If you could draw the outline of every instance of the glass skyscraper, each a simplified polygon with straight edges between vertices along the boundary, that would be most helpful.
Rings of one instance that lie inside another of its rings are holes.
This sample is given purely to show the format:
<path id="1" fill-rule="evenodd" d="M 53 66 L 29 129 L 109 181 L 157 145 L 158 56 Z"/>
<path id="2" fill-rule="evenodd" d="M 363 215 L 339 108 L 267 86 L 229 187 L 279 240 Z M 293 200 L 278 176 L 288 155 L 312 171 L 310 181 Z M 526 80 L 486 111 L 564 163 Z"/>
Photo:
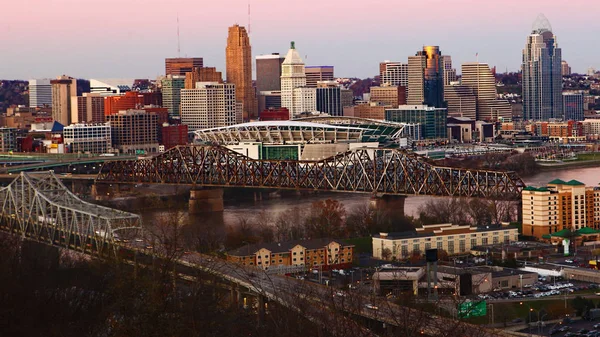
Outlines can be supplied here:
<path id="1" fill-rule="evenodd" d="M 523 52 L 522 75 L 523 107 L 523 116 L 525 120 L 547 120 L 551 118 L 563 118 L 561 50 L 558 45 L 549 22 L 541 13 L 534 23 L 532 28 L 532 32 L 527 39 L 527 43 Z"/>

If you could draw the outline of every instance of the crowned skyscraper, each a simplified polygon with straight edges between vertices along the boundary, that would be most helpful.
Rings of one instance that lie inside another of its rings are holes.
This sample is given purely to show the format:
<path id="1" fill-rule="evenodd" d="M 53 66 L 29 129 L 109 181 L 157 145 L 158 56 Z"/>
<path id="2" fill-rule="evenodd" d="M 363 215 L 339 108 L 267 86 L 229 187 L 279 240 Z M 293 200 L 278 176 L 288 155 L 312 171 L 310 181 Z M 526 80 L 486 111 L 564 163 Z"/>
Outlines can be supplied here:
<path id="1" fill-rule="evenodd" d="M 527 39 L 527 43 L 523 52 L 522 74 L 523 106 L 523 116 L 525 120 L 547 120 L 550 118 L 563 118 L 562 87 L 561 49 L 557 45 L 556 38 L 552 31 L 551 25 L 544 15 L 540 14 L 534 23 L 532 28 L 532 32 Z"/>
<path id="2" fill-rule="evenodd" d="M 252 62 L 251 47 L 249 37 L 245 28 L 237 25 L 229 27 L 229 31 L 226 50 L 226 72 L 227 82 L 235 85 L 236 99 L 243 104 L 243 119 L 246 120 L 256 116 L 257 103 L 253 86 L 252 85 Z"/>

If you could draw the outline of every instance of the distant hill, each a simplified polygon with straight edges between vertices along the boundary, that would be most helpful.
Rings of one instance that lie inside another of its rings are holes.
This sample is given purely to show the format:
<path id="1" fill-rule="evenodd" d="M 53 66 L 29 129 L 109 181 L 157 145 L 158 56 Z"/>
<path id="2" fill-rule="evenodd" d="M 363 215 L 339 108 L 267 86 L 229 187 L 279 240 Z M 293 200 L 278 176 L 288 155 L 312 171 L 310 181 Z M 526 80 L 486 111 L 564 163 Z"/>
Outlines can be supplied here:
<path id="1" fill-rule="evenodd" d="M 13 80 L 0 80 L 0 113 L 4 113 L 9 106 L 14 105 L 29 105 L 28 81 Z"/>

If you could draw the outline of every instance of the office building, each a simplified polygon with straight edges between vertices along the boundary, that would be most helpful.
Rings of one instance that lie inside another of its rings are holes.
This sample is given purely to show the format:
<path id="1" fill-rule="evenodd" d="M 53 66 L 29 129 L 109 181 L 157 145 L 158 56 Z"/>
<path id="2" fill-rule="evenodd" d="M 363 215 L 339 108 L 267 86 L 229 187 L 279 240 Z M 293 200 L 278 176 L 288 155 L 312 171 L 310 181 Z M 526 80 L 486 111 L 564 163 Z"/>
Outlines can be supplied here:
<path id="1" fill-rule="evenodd" d="M 346 268 L 350 267 L 354 258 L 354 246 L 350 245 L 338 240 L 324 239 L 315 239 L 311 240 L 303 240 L 266 244 L 247 245 L 227 253 L 227 260 L 233 262 L 246 266 L 253 266 L 267 270 L 285 269 L 291 266 L 300 267 L 303 271 L 307 268 L 318 268 L 322 270 L 327 270 L 337 268 Z"/>
<path id="2" fill-rule="evenodd" d="M 343 112 L 341 98 L 341 90 L 337 82 L 333 81 L 317 81 L 316 96 L 316 110 L 322 113 L 326 113 L 332 116 L 342 116 Z"/>
<path id="3" fill-rule="evenodd" d="M 134 79 L 90 79 L 90 92 L 93 93 L 103 94 L 110 95 L 121 95 L 125 93 L 133 90 Z"/>
<path id="4" fill-rule="evenodd" d="M 386 108 L 385 113 L 385 120 L 398 123 L 419 124 L 421 128 L 420 136 L 421 134 L 424 139 L 447 139 L 447 109 L 443 108 L 437 108 L 421 105 L 404 105 L 396 108 Z"/>
<path id="5" fill-rule="evenodd" d="M 408 92 L 407 103 L 410 105 L 425 105 L 437 108 L 445 108 L 443 88 L 444 84 L 444 68 L 443 59 L 438 46 L 425 46 L 422 51 L 417 52 L 415 56 L 408 57 Z"/>
<path id="6" fill-rule="evenodd" d="M 370 88 L 370 102 L 376 103 L 382 105 L 386 105 L 391 107 L 395 107 L 406 104 L 405 88 L 400 86 L 395 86 L 384 84 L 382 86 Z"/>
<path id="7" fill-rule="evenodd" d="M 561 63 L 561 72 L 562 76 L 570 76 L 571 74 L 571 68 L 567 62 L 568 61 L 562 60 Z"/>
<path id="8" fill-rule="evenodd" d="M 281 91 L 281 84 L 282 64 L 285 59 L 286 58 L 278 53 L 272 53 L 274 54 L 256 56 L 256 88 L 257 92 L 270 91 Z"/>
<path id="9" fill-rule="evenodd" d="M 300 87 L 293 89 L 293 109 L 299 114 L 313 113 L 317 111 L 317 99 L 316 88 Z"/>
<path id="10" fill-rule="evenodd" d="M 165 58 L 165 75 L 179 75 L 183 76 L 187 73 L 192 71 L 194 67 L 195 68 L 203 68 L 203 58 L 199 57 L 194 58 Z"/>
<path id="11" fill-rule="evenodd" d="M 145 99 L 144 95 L 135 91 L 130 91 L 132 92 L 127 92 L 123 95 L 119 96 L 112 96 L 104 97 L 104 115 L 106 116 L 117 113 L 121 111 L 133 109 L 139 109 L 145 105 Z"/>
<path id="12" fill-rule="evenodd" d="M 367 104 L 362 104 L 351 106 L 344 107 L 344 116 L 378 120 L 385 120 L 385 112 L 386 106 L 379 105 L 376 103 L 369 103 Z"/>
<path id="13" fill-rule="evenodd" d="M 600 188 L 591 186 L 587 187 L 581 182 L 574 180 L 566 182 L 559 179 L 555 179 L 547 184 L 547 186 L 538 188 L 531 186 L 526 187 L 522 192 L 523 235 L 547 239 L 554 234 L 563 230 L 576 231 L 585 228 L 600 230 L 600 212 L 597 205 L 600 201 Z"/>
<path id="14" fill-rule="evenodd" d="M 72 97 L 77 97 L 77 88 L 76 79 L 63 75 L 55 79 L 50 81 L 52 89 L 52 118 L 63 125 L 67 125 L 71 124 L 72 108 Z"/>
<path id="15" fill-rule="evenodd" d="M 71 120 L 73 124 L 80 123 L 105 123 L 105 96 L 97 93 L 83 93 L 83 96 L 72 97 L 72 113 Z"/>
<path id="16" fill-rule="evenodd" d="M 179 124 L 171 125 L 165 123 L 159 127 L 159 144 L 164 146 L 164 150 L 167 150 L 173 147 L 180 145 L 186 145 L 188 142 L 188 126 L 183 124 Z"/>
<path id="17" fill-rule="evenodd" d="M 563 102 L 564 120 L 567 121 L 571 120 L 576 121 L 580 121 L 584 120 L 584 98 L 583 93 L 566 92 L 562 94 L 563 98 Z"/>
<path id="18" fill-rule="evenodd" d="M 305 66 L 306 82 L 306 86 L 312 88 L 316 88 L 319 81 L 334 81 L 334 66 Z"/>
<path id="19" fill-rule="evenodd" d="M 242 117 L 241 104 L 236 103 L 235 94 L 236 88 L 234 84 L 230 83 L 204 82 L 198 82 L 195 89 L 183 89 L 181 92 L 181 123 L 188 126 L 190 132 L 202 129 L 228 126 L 236 124 L 242 123 Z"/>
<path id="20" fill-rule="evenodd" d="M 0 152 L 8 152 L 17 150 L 17 141 L 18 129 L 10 127 L 0 127 Z"/>
<path id="21" fill-rule="evenodd" d="M 194 89 L 197 82 L 212 82 L 223 83 L 223 78 L 221 72 L 216 71 L 216 68 L 212 67 L 205 68 L 194 68 L 192 71 L 185 74 L 184 89 Z"/>
<path id="22" fill-rule="evenodd" d="M 341 100 L 342 108 L 349 106 L 353 106 L 354 104 L 354 95 L 352 90 L 351 89 L 341 88 Z"/>
<path id="23" fill-rule="evenodd" d="M 162 93 L 163 107 L 167 108 L 170 116 L 177 117 L 175 116 L 180 116 L 180 107 L 181 99 L 180 94 L 181 90 L 185 88 L 185 76 L 173 75 L 167 75 L 166 78 L 162 79 Z"/>
<path id="24" fill-rule="evenodd" d="M 510 105 L 507 101 L 497 100 L 496 93 L 495 77 L 487 63 L 466 63 L 462 65 L 462 76 L 461 81 L 462 85 L 469 87 L 472 91 L 476 98 L 477 107 L 476 116 L 476 120 L 492 121 L 505 120 L 512 117 L 512 109 Z"/>
<path id="25" fill-rule="evenodd" d="M 135 110 L 120 111 L 119 113 L 106 116 L 108 122 L 110 123 L 112 144 L 114 148 L 118 149 L 120 153 L 133 154 L 158 153 L 159 146 L 157 137 L 158 123 L 158 115 L 153 112 L 149 112 L 142 110 Z"/>
<path id="26" fill-rule="evenodd" d="M 443 66 L 443 70 L 444 86 L 449 86 L 452 82 L 456 82 L 457 80 L 456 70 L 452 67 L 452 63 L 451 56 L 447 55 L 443 55 L 442 58 Z"/>
<path id="27" fill-rule="evenodd" d="M 551 118 L 563 118 L 562 103 L 562 67 L 561 50 L 558 46 L 556 39 L 549 22 L 541 13 L 534 23 L 532 33 L 528 36 L 526 45 L 523 51 L 522 78 L 523 118 L 526 120 L 547 120 Z"/>
<path id="28" fill-rule="evenodd" d="M 408 64 L 399 62 L 392 62 L 387 60 L 379 64 L 380 70 L 380 81 L 381 85 L 387 84 L 391 86 L 401 86 L 407 88 L 408 86 Z"/>
<path id="29" fill-rule="evenodd" d="M 260 121 L 282 121 L 289 120 L 289 112 L 287 108 L 270 108 L 265 110 L 264 110 L 259 113 L 259 117 Z"/>
<path id="30" fill-rule="evenodd" d="M 112 140 L 110 123 L 84 124 L 79 123 L 75 124 L 72 124 L 63 128 L 63 141 L 69 153 L 86 153 L 99 154 L 112 152 L 111 144 Z"/>
<path id="31" fill-rule="evenodd" d="M 226 51 L 226 70 L 227 82 L 235 85 L 236 99 L 243 104 L 243 120 L 248 120 L 257 116 L 257 104 L 254 89 L 252 83 L 252 60 L 250 40 L 245 28 L 236 24 L 229 28 Z"/>
<path id="32" fill-rule="evenodd" d="M 292 40 L 291 46 L 282 64 L 281 87 L 281 107 L 287 108 L 290 112 L 290 119 L 302 112 L 296 110 L 296 105 L 294 101 L 294 88 L 306 87 L 305 65 L 295 47 L 295 44 Z"/>
<path id="33" fill-rule="evenodd" d="M 260 112 L 268 109 L 276 109 L 281 108 L 281 91 L 261 91 L 258 96 L 258 105 Z M 289 115 L 288 118 L 289 120 Z"/>
<path id="34" fill-rule="evenodd" d="M 474 246 L 502 243 L 518 241 L 518 228 L 505 225 L 467 226 L 448 224 L 435 224 L 431 225 L 425 225 L 412 231 L 392 233 L 381 233 L 374 235 L 372 241 L 373 257 L 377 259 L 390 259 L 395 258 L 400 260 L 409 258 L 414 254 L 423 255 L 427 249 L 434 249 L 443 250 L 450 255 L 461 254 L 468 254 Z"/>
<path id="35" fill-rule="evenodd" d="M 52 87 L 50 79 L 33 79 L 29 81 L 29 106 L 33 108 L 40 107 L 48 107 L 52 106 Z"/>
<path id="36" fill-rule="evenodd" d="M 477 111 L 477 107 L 476 96 L 471 88 L 468 86 L 457 84 L 452 84 L 444 87 L 444 98 L 447 103 L 448 116 L 461 117 L 465 117 L 476 121 Z"/>

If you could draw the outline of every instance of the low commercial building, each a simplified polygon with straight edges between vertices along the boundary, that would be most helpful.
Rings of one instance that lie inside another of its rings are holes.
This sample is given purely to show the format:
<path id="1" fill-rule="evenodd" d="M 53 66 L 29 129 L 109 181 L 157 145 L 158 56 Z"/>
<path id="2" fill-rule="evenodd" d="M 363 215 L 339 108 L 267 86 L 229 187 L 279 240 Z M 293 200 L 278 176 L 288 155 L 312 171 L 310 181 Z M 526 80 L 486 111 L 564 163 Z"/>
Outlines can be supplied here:
<path id="1" fill-rule="evenodd" d="M 68 152 L 73 153 L 86 153 L 99 154 L 112 152 L 111 139 L 111 127 L 109 123 L 102 124 L 73 124 L 63 128 L 63 140 Z"/>
<path id="2" fill-rule="evenodd" d="M 494 244 L 502 242 L 518 241 L 518 229 L 507 224 L 485 226 L 481 227 L 462 226 L 449 224 L 436 224 L 434 225 L 426 225 L 413 231 L 400 232 L 394 233 L 380 233 L 372 237 L 373 253 L 373 257 L 379 259 L 385 259 L 390 260 L 395 258 L 399 260 L 406 259 L 416 254 L 422 254 L 428 249 L 435 248 L 446 251 L 449 255 L 468 254 L 472 248 L 479 245 Z"/>
<path id="3" fill-rule="evenodd" d="M 374 288 L 376 293 L 382 295 L 386 295 L 390 293 L 397 295 L 401 293 L 411 293 L 417 296 L 419 288 L 419 280 L 422 279 L 425 274 L 424 268 L 420 267 L 399 267 L 388 265 L 383 267 L 373 274 L 372 279 Z"/>
<path id="4" fill-rule="evenodd" d="M 113 147 L 117 148 L 121 153 L 134 154 L 157 153 L 159 148 L 157 133 L 158 133 L 158 115 L 154 112 L 149 112 L 142 110 L 128 110 L 107 116 L 107 120 L 110 124 Z"/>
<path id="5" fill-rule="evenodd" d="M 254 266 L 267 270 L 289 270 L 289 267 L 294 267 L 298 270 L 304 270 L 312 268 L 319 268 L 323 270 L 338 268 L 346 268 L 350 267 L 354 256 L 354 246 L 341 242 L 343 241 L 328 239 L 316 239 L 312 240 L 302 240 L 277 243 L 249 245 L 234 250 L 227 253 L 227 260 L 247 266 Z"/>
<path id="6" fill-rule="evenodd" d="M 18 128 L 2 127 L 0 129 L 0 152 L 8 152 L 17 150 L 17 142 Z"/>

